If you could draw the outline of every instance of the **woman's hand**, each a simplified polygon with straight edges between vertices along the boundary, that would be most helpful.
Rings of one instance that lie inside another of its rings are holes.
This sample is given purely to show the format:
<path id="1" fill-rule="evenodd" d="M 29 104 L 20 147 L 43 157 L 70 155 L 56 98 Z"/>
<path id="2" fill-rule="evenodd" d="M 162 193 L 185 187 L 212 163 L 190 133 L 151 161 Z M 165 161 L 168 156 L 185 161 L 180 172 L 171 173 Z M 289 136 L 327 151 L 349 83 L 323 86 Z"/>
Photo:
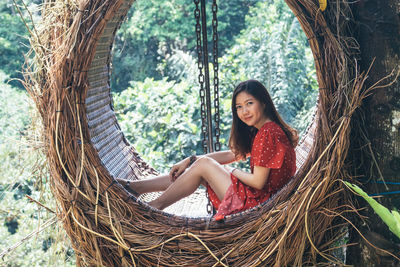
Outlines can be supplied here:
<path id="1" fill-rule="evenodd" d="M 185 159 L 179 162 L 172 166 L 172 167 L 169 173 L 169 178 L 170 176 L 171 181 L 175 181 L 189 166 L 190 162 L 190 159 L 188 158 Z"/>

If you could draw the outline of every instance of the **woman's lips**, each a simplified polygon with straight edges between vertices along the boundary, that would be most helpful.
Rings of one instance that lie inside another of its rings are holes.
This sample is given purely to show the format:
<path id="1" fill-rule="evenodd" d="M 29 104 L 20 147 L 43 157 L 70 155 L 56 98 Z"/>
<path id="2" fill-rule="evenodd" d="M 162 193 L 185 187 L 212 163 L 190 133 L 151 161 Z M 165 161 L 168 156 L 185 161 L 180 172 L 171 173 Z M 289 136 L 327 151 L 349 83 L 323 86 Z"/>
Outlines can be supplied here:
<path id="1" fill-rule="evenodd" d="M 252 117 L 251 116 L 249 117 L 244 117 L 243 120 L 246 124 L 248 124 Z"/>

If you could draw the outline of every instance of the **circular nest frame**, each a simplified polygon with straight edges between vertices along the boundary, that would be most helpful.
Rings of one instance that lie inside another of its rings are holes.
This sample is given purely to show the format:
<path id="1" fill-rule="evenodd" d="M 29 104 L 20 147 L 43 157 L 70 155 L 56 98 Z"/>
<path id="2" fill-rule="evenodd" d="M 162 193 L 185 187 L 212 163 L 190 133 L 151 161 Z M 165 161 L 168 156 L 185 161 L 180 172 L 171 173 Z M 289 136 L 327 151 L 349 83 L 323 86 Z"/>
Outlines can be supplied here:
<path id="1" fill-rule="evenodd" d="M 367 92 L 362 88 L 366 76 L 357 74 L 357 65 L 351 60 L 358 51 L 349 27 L 351 11 L 346 2 L 331 2 L 327 10 L 322 13 L 316 0 L 285 0 L 300 22 L 308 38 L 315 60 L 315 64 L 320 90 L 318 108 L 315 119 L 315 140 L 307 158 L 293 180 L 269 201 L 249 211 L 227 217 L 223 224 L 206 217 L 194 218 L 173 215 L 156 210 L 137 200 L 119 185 L 115 183 L 113 177 L 139 177 L 154 173 L 153 169 L 143 162 L 121 134 L 112 134 L 120 131 L 111 107 L 109 94 L 110 54 L 115 34 L 133 1 L 129 0 L 81 0 L 67 4 L 63 1 L 51 0 L 42 5 L 43 24 L 33 29 L 31 41 L 36 63 L 26 75 L 26 87 L 35 101 L 43 121 L 47 155 L 50 168 L 52 190 L 58 204 L 60 217 L 76 252 L 78 266 L 94 265 L 111 266 L 159 266 L 214 266 L 291 265 L 316 264 L 318 254 L 329 261 L 336 261 L 329 252 L 329 247 L 344 225 L 335 226 L 333 222 L 341 213 L 344 196 L 340 179 L 348 178 L 345 163 L 349 142 L 351 116 Z M 114 128 L 112 133 L 100 128 Z M 95 112 L 103 115 L 91 117 Z"/>

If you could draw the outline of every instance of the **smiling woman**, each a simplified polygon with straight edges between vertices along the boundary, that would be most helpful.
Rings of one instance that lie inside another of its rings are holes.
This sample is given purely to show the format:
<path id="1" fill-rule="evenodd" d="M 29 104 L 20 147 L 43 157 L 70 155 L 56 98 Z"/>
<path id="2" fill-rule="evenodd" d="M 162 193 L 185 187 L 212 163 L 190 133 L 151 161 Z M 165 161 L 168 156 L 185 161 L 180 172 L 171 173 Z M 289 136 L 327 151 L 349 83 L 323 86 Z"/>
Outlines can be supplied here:
<path id="1" fill-rule="evenodd" d="M 120 0 L 102 1 L 80 1 L 78 6 L 66 6 L 62 3 L 44 5 L 44 26 L 32 41 L 40 40 L 35 49 L 39 73 L 32 75 L 29 88 L 43 118 L 48 146 L 47 153 L 51 171 L 53 190 L 63 216 L 65 229 L 71 237 L 78 259 L 78 264 L 117 266 L 140 265 L 187 266 L 202 265 L 244 266 L 255 265 L 302 265 L 303 258 L 315 263 L 316 252 L 329 260 L 334 260 L 331 255 L 318 249 L 329 244 L 341 228 L 332 224 L 334 217 L 329 211 L 340 212 L 339 202 L 343 197 L 337 177 L 345 177 L 344 162 L 348 145 L 349 125 L 351 116 L 363 96 L 362 87 L 363 79 L 355 75 L 354 65 L 349 65 L 342 41 L 337 39 L 336 25 L 346 25 L 350 11 L 346 2 L 322 15 L 316 2 L 307 0 L 286 1 L 302 24 L 314 55 L 320 94 L 317 117 L 296 150 L 299 170 L 290 182 L 265 202 L 249 210 L 226 216 L 222 223 L 210 217 L 198 217 L 180 216 L 158 210 L 139 200 L 116 182 L 115 178 L 138 180 L 157 172 L 145 163 L 121 132 L 111 105 L 109 80 L 110 72 L 111 49 L 116 31 L 133 2 Z M 353 84 L 349 81 L 349 77 L 356 77 Z M 199 205 L 193 205 L 190 209 L 198 209 Z M 318 138 L 313 142 L 314 131 Z M 233 170 L 236 175 L 241 175 L 239 171 Z"/>
<path id="2" fill-rule="evenodd" d="M 152 192 L 163 191 L 161 195 L 148 203 L 153 207 L 162 210 L 183 198 L 193 193 L 202 184 L 206 185 L 210 200 L 217 212 L 214 218 L 221 221 L 225 216 L 250 209 L 266 201 L 289 181 L 295 173 L 296 165 L 294 148 L 297 144 L 298 139 L 297 132 L 285 123 L 277 112 L 265 87 L 259 82 L 254 79 L 240 83 L 234 90 L 232 101 L 232 111 L 233 119 L 231 135 L 229 142 L 229 150 L 209 153 L 200 157 L 192 156 L 185 159 L 174 165 L 168 175 L 161 175 L 153 178 L 134 181 L 116 178 L 118 182 L 137 197 L 141 194 Z M 241 171 L 235 168 L 226 167 L 227 164 L 247 158 L 251 155 L 251 172 Z"/>

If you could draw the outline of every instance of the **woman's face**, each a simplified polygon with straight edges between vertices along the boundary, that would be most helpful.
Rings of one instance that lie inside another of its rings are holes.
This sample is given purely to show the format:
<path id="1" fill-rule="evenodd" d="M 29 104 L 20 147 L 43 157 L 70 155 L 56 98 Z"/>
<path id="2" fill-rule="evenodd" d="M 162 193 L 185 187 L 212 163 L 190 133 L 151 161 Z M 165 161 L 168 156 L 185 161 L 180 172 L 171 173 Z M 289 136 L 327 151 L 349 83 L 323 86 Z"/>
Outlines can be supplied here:
<path id="1" fill-rule="evenodd" d="M 248 93 L 242 90 L 236 97 L 236 106 L 235 106 L 239 119 L 249 126 L 253 126 L 259 129 L 269 120 L 264 112 L 265 105 L 258 101 L 255 97 Z"/>

